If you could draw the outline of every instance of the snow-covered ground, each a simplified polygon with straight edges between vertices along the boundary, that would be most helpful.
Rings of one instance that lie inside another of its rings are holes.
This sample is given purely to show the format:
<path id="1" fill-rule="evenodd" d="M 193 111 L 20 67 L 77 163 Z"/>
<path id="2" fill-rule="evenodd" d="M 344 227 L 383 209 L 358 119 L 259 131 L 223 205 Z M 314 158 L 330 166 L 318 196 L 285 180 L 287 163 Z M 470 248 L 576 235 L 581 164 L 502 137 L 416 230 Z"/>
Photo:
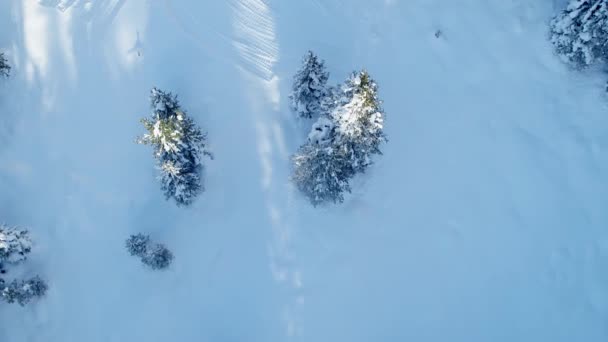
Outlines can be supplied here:
<path id="1" fill-rule="evenodd" d="M 601 73 L 569 71 L 553 54 L 547 39 L 547 22 L 563 1 L 487 0 L 228 0 L 224 1 L 118 0 L 0 0 L 0 45 L 14 67 L 11 79 L 0 81 L 0 221 L 30 227 L 37 245 L 21 272 L 41 275 L 51 286 L 46 297 L 25 307 L 0 304 L 0 342 L 186 341 L 494 341 L 605 342 L 608 338 L 608 102 Z M 289 155 L 305 140 L 310 122 L 297 121 L 286 107 L 291 78 L 308 48 L 326 60 L 332 83 L 341 82 L 351 70 L 366 67 L 378 82 L 387 115 L 386 131 L 390 140 L 370 171 L 353 184 L 354 192 L 342 205 L 314 208 L 291 187 Z M 148 114 L 148 92 L 152 86 L 177 92 L 184 108 L 208 133 L 215 160 L 207 162 L 206 191 L 192 207 L 184 209 L 164 200 L 157 181 L 150 149 L 133 143 L 143 129 L 138 120 Z M 176 258 L 168 272 L 151 272 L 124 251 L 124 240 L 134 232 L 145 232 L 170 246 Z"/>

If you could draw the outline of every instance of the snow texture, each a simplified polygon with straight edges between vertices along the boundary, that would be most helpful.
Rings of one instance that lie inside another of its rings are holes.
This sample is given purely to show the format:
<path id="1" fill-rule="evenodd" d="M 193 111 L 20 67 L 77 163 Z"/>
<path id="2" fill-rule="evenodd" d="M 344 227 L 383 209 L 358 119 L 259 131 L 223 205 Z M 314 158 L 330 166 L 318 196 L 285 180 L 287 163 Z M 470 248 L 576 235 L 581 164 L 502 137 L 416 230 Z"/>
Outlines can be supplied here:
<path id="1" fill-rule="evenodd" d="M 333 122 L 329 119 L 324 116 L 319 118 L 312 126 L 311 130 L 308 136 L 308 143 L 316 145 L 328 145 L 332 141 L 334 134 L 334 130 L 335 126 Z"/>
<path id="2" fill-rule="evenodd" d="M 565 8 L 566 1 L 492 0 L 313 0 L 309 1 L 249 0 L 213 1 L 84 0 L 68 1 L 4 0 L 0 2 L 0 47 L 12 66 L 10 78 L 0 80 L 0 221 L 24 224 L 36 238 L 36 248 L 10 272 L 24 281 L 39 273 L 50 285 L 45 297 L 22 307 L 0 302 L 0 342 L 242 341 L 257 342 L 413 341 L 420 342 L 608 342 L 608 182 L 608 121 L 604 74 L 574 72 L 557 57 L 548 35 L 550 18 Z M 364 173 L 354 177 L 341 205 L 314 208 L 290 181 L 292 156 L 307 139 L 313 120 L 298 120 L 289 106 L 293 75 L 301 66 L 302 53 L 310 49 L 326 60 L 335 85 L 364 66 L 377 82 L 387 116 L 383 128 L 391 142 L 381 145 L 383 155 Z M 151 112 L 146 100 L 152 86 L 176 92 L 188 115 L 206 130 L 216 158 L 205 165 L 205 192 L 187 210 L 161 198 L 149 150 L 131 142 L 143 130 L 137 119 Z M 169 246 L 176 256 L 167 271 L 151 272 L 125 252 L 125 237 L 142 231 Z M 139 33 L 142 54 L 131 52 Z"/>

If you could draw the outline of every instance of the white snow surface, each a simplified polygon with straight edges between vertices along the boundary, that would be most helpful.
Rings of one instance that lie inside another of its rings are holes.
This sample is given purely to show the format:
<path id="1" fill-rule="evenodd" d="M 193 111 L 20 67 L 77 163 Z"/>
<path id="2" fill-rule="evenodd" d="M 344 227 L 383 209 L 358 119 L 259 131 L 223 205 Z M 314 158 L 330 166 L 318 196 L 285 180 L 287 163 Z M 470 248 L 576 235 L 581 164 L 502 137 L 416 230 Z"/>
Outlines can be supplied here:
<path id="1" fill-rule="evenodd" d="M 333 130 L 334 125 L 332 121 L 326 117 L 319 117 L 312 125 L 311 131 L 308 135 L 308 142 L 315 144 L 326 144 L 330 142 L 331 134 L 332 128 Z"/>
<path id="2" fill-rule="evenodd" d="M 0 303 L 0 342 L 236 341 L 295 341 L 604 342 L 608 340 L 608 105 L 601 72 L 572 72 L 554 55 L 547 36 L 549 19 L 557 12 L 551 1 L 501 0 L 312 0 L 308 1 L 254 0 L 207 1 L 135 0 L 56 1 L 0 0 L 0 44 L 13 66 L 11 78 L 0 83 L 0 222 L 28 227 L 36 244 L 22 272 L 41 275 L 50 284 L 47 296 L 24 307 Z M 352 184 L 354 191 L 342 205 L 314 208 L 289 184 L 290 156 L 307 137 L 312 122 L 297 120 L 287 107 L 292 76 L 308 48 L 326 60 L 332 85 L 364 66 L 378 83 L 386 112 L 385 131 L 390 139 L 372 168 Z M 154 160 L 148 148 L 133 143 L 145 131 L 138 120 L 149 112 L 148 95 L 152 86 L 178 93 L 181 105 L 207 131 L 215 160 L 207 162 L 205 191 L 190 209 L 179 208 L 164 199 L 155 178 Z M 123 240 L 136 231 L 146 233 L 172 250 L 175 260 L 166 272 L 151 272 L 126 253 Z"/>

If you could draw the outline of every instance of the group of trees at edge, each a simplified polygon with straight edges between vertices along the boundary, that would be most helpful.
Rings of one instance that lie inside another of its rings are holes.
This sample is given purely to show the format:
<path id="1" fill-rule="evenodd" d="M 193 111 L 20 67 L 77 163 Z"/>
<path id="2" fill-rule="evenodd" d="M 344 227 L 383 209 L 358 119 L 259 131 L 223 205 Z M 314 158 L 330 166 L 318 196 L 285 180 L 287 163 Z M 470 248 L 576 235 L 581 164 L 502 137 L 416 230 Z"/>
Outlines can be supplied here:
<path id="1" fill-rule="evenodd" d="M 320 59 L 310 50 L 304 57 L 302 66 L 294 77 L 293 88 L 290 98 L 291 109 L 302 118 L 315 120 L 308 136 L 308 141 L 299 148 L 292 158 L 294 168 L 292 178 L 298 188 L 310 201 L 315 206 L 326 202 L 341 203 L 344 199 L 344 192 L 351 192 L 350 181 L 356 174 L 364 172 L 372 163 L 372 155 L 381 154 L 380 145 L 388 139 L 383 131 L 385 114 L 378 96 L 378 86 L 366 70 L 351 73 L 342 84 L 335 86 L 328 86 L 329 73 L 326 69 L 324 61 Z"/>
<path id="2" fill-rule="evenodd" d="M 43 296 L 47 290 L 47 285 L 38 275 L 28 279 L 14 279 L 10 282 L 4 279 L 7 276 L 11 276 L 11 269 L 25 261 L 32 248 L 32 243 L 27 230 L 9 227 L 0 223 L 0 298 L 8 303 L 17 303 L 23 306 L 35 298 Z"/>

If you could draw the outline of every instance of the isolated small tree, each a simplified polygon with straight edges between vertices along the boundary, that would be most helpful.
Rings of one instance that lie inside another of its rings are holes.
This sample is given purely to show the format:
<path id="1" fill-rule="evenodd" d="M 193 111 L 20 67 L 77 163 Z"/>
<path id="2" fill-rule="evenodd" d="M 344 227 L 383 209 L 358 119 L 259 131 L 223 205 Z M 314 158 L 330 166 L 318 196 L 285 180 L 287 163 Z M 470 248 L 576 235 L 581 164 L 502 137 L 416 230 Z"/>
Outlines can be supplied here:
<path id="1" fill-rule="evenodd" d="M 204 156 L 213 157 L 206 147 L 206 135 L 196 126 L 194 122 L 180 107 L 177 97 L 168 92 L 164 92 L 154 87 L 151 92 L 151 101 L 152 113 L 150 118 L 146 118 L 141 120 L 148 132 L 137 140 L 139 144 L 153 145 L 154 153 L 160 172 L 161 187 L 167 199 L 173 198 L 178 206 L 186 206 L 192 203 L 198 194 L 204 191 L 202 176 L 203 165 L 202 160 Z"/>
<path id="2" fill-rule="evenodd" d="M 31 252 L 32 244 L 27 230 L 8 227 L 4 225 L 0 225 L 0 273 L 5 273 L 5 266 L 9 264 L 16 264 L 26 260 L 27 254 Z"/>
<path id="3" fill-rule="evenodd" d="M 22 306 L 25 305 L 35 298 L 44 296 L 48 288 L 47 284 L 39 277 L 37 276 L 28 280 L 14 280 L 9 284 L 5 286 L 4 280 L 0 281 L 0 285 L 3 287 L 0 292 L 0 297 L 8 303 L 12 303 L 16 302 Z"/>
<path id="4" fill-rule="evenodd" d="M 0 76 L 3 77 L 8 77 L 10 74 L 11 67 L 8 63 L 8 61 L 3 53 L 0 52 Z"/>
<path id="5" fill-rule="evenodd" d="M 321 103 L 323 99 L 327 94 L 326 85 L 330 74 L 325 70 L 324 61 L 319 59 L 312 51 L 308 51 L 303 60 L 303 65 L 294 77 L 293 87 L 291 95 L 289 96 L 292 110 L 297 113 L 300 117 L 307 118 L 312 118 L 318 116 L 321 111 Z"/>
<path id="6" fill-rule="evenodd" d="M 167 268 L 171 263 L 173 259 L 173 255 L 167 247 L 162 244 L 153 244 L 150 240 L 149 236 L 140 233 L 135 235 L 131 235 L 126 241 L 126 247 L 130 255 L 139 257 L 143 264 L 144 264 L 155 270 Z"/>
<path id="7" fill-rule="evenodd" d="M 606 61 L 608 54 L 608 0 L 570 0 L 569 4 L 566 9 L 554 18 L 551 22 L 551 41 L 555 47 L 558 54 L 577 67 L 586 67 L 598 61 Z"/>
<path id="8" fill-rule="evenodd" d="M 331 118 L 335 125 L 335 143 L 350 161 L 352 169 L 356 172 L 362 172 L 372 163 L 371 156 L 375 154 L 381 154 L 380 145 L 387 140 L 383 131 L 384 113 L 378 95 L 378 86 L 366 70 L 352 74 L 341 87 L 336 107 L 330 114 Z"/>

